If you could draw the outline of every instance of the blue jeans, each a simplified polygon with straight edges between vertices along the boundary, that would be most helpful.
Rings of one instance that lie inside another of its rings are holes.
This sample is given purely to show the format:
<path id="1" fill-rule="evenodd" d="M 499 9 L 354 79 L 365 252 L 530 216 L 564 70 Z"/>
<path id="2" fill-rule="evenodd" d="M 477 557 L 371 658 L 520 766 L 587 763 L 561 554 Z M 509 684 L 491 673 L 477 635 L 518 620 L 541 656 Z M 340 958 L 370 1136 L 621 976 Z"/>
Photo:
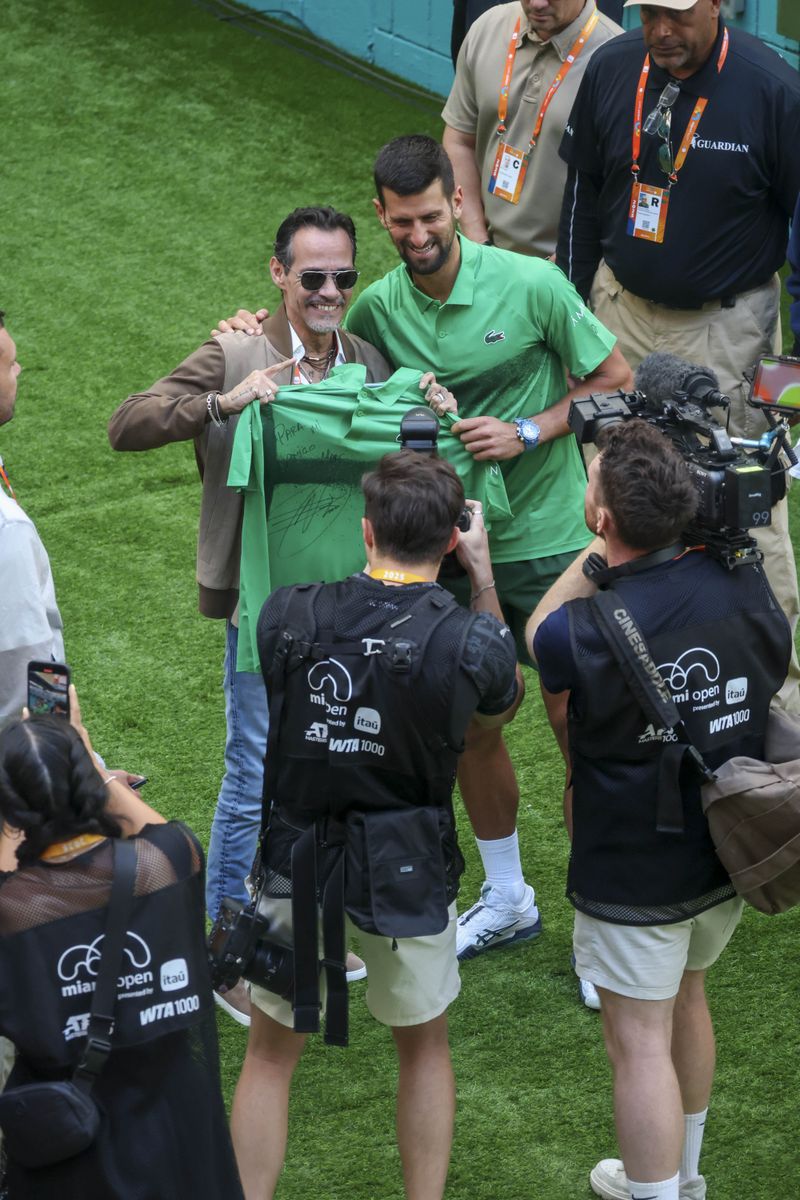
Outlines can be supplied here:
<path id="1" fill-rule="evenodd" d="M 215 920 L 224 897 L 228 897 L 245 902 L 248 898 L 244 882 L 254 858 L 260 824 L 264 758 L 266 749 L 268 725 L 268 706 L 262 675 L 236 671 L 238 629 L 228 622 L 223 683 L 227 730 L 225 753 L 225 769 L 212 825 L 206 872 L 206 900 L 209 916 Z"/>

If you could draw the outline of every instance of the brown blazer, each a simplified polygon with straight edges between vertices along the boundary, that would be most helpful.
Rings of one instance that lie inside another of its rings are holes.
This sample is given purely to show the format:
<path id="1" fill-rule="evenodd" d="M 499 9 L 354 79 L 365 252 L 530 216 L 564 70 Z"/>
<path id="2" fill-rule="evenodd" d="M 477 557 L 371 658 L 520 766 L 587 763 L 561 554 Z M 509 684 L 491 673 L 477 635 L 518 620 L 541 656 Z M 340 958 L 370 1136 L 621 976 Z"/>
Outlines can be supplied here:
<path id="1" fill-rule="evenodd" d="M 108 432 L 113 449 L 146 451 L 176 441 L 193 439 L 202 488 L 197 558 L 200 612 L 211 618 L 231 618 L 237 606 L 243 501 L 240 492 L 226 487 L 237 414 L 220 428 L 209 421 L 206 400 L 209 392 L 227 393 L 255 369 L 262 369 L 291 357 L 291 333 L 283 304 L 264 323 L 261 337 L 233 333 L 210 339 L 147 392 L 130 395 L 111 416 Z M 352 334 L 339 331 L 346 360 L 365 364 L 368 383 L 387 380 L 392 369 L 374 347 Z M 278 383 L 290 383 L 290 368 L 283 379 Z"/>

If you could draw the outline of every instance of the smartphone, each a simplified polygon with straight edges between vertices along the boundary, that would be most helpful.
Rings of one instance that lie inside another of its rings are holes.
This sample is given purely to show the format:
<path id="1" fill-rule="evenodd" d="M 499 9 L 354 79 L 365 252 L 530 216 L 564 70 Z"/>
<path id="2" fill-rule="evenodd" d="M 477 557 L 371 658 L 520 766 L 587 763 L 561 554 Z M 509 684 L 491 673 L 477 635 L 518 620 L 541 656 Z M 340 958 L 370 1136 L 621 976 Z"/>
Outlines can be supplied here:
<path id="1" fill-rule="evenodd" d="M 758 361 L 750 395 L 750 403 L 757 407 L 773 407 L 783 412 L 792 413 L 800 412 L 800 359 L 786 356 L 765 356 Z"/>
<path id="2" fill-rule="evenodd" d="M 128 780 L 128 786 L 134 790 L 138 790 L 144 786 L 148 781 L 148 776 L 140 776 L 132 781 Z"/>
<path id="3" fill-rule="evenodd" d="M 27 671 L 27 705 L 31 715 L 59 715 L 69 718 L 69 699 L 70 671 L 68 665 L 51 662 L 29 661 Z"/>

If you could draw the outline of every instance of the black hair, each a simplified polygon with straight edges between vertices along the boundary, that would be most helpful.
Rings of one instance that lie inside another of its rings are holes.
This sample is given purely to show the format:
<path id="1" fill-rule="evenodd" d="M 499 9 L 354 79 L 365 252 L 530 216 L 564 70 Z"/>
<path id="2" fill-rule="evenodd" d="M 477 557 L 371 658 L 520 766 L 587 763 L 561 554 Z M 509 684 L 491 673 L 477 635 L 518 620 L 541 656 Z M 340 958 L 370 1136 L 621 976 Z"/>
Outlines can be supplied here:
<path id="1" fill-rule="evenodd" d="M 0 733 L 0 817 L 10 828 L 22 831 L 24 838 L 17 850 L 19 865 L 34 862 L 50 844 L 86 833 L 115 837 L 121 836 L 120 824 L 106 812 L 107 789 L 77 731 L 63 717 L 39 716 L 11 722 Z"/>
<path id="2" fill-rule="evenodd" d="M 625 544 L 635 549 L 648 551 L 663 547 L 678 539 L 697 511 L 698 497 L 685 461 L 664 434 L 644 421 L 634 420 L 605 428 L 598 438 L 600 452 L 599 481 L 602 501 L 613 516 L 619 536 Z"/>
<path id="3" fill-rule="evenodd" d="M 283 221 L 276 234 L 273 251 L 275 257 L 286 267 L 291 267 L 293 259 L 292 241 L 296 232 L 305 227 L 311 227 L 326 231 L 344 230 L 351 242 L 353 259 L 355 264 L 357 248 L 356 231 L 352 219 L 346 214 L 339 212 L 331 207 L 312 207 L 295 208 Z"/>
<path id="4" fill-rule="evenodd" d="M 443 459 L 410 450 L 385 455 L 374 470 L 362 477 L 362 488 L 365 499 L 365 515 L 371 522 L 378 550 L 402 563 L 437 562 L 443 555 L 464 506 L 464 492 L 460 479 L 451 465 Z"/>
<path id="5" fill-rule="evenodd" d="M 416 134 L 396 137 L 382 147 L 377 156 L 374 167 L 374 180 L 380 203 L 384 203 L 384 187 L 401 196 L 417 195 L 439 179 L 446 197 L 451 198 L 455 190 L 455 182 L 452 164 L 443 147 L 434 139 L 426 135 Z"/>

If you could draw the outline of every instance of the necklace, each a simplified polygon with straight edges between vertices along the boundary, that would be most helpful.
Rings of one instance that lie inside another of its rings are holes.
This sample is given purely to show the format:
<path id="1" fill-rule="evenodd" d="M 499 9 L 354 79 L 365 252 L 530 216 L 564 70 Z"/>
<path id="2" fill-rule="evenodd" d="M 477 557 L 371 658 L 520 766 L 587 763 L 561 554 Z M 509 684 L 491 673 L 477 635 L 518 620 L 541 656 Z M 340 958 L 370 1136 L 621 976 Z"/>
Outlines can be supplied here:
<path id="1" fill-rule="evenodd" d="M 40 858 L 44 860 L 54 859 L 69 853 L 83 849 L 105 840 L 105 836 L 99 835 L 84 834 L 66 841 L 51 844 L 41 853 Z"/>
<path id="2" fill-rule="evenodd" d="M 325 355 L 318 356 L 314 356 L 307 353 L 303 356 L 304 360 L 312 364 L 321 364 L 329 361 L 335 356 L 336 348 L 334 344 Z"/>
<path id="3" fill-rule="evenodd" d="M 308 364 L 309 372 L 319 373 L 321 378 L 312 382 L 321 382 L 327 378 L 335 362 L 337 354 L 337 346 L 335 341 L 328 353 L 322 356 L 313 356 L 305 353 L 299 363 L 296 363 L 294 372 L 293 383 L 298 384 L 304 381 L 300 368 L 300 363 L 304 362 Z"/>

